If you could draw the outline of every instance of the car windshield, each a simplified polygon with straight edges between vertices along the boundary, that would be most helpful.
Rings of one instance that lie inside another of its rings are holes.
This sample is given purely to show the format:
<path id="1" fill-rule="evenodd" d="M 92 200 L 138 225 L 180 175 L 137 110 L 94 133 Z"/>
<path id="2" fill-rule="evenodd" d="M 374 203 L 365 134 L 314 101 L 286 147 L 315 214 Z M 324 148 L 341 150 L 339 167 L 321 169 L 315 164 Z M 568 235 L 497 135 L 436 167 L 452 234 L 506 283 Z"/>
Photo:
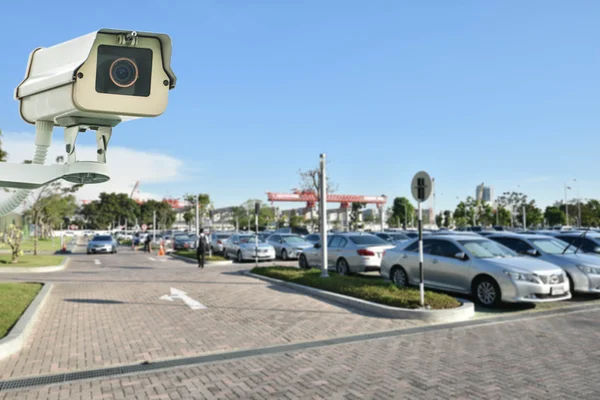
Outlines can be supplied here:
<path id="1" fill-rule="evenodd" d="M 217 235 L 217 239 L 227 239 L 232 235 Z"/>
<path id="2" fill-rule="evenodd" d="M 488 240 L 458 240 L 474 257 L 479 258 L 512 257 L 516 257 L 518 254 L 494 241 Z"/>
<path id="3" fill-rule="evenodd" d="M 112 237 L 110 236 L 97 236 L 92 240 L 97 241 L 112 241 Z"/>
<path id="4" fill-rule="evenodd" d="M 410 239 L 407 235 L 401 234 L 388 234 L 391 238 L 393 241 L 408 240 Z"/>
<path id="5" fill-rule="evenodd" d="M 284 236 L 283 239 L 286 243 L 293 244 L 298 244 L 296 245 L 304 244 L 307 242 L 302 238 L 298 236 Z"/>
<path id="6" fill-rule="evenodd" d="M 187 235 L 177 235 L 173 237 L 176 239 L 174 240 L 180 240 L 178 241 L 185 240 L 191 240 L 191 238 Z"/>
<path id="7" fill-rule="evenodd" d="M 349 239 L 354 243 L 358 245 L 389 245 L 389 242 L 386 241 L 376 236 L 372 235 L 362 235 L 358 236 L 350 236 Z"/>
<path id="8" fill-rule="evenodd" d="M 252 235 L 253 236 L 240 236 L 240 243 L 251 243 L 256 241 L 256 236 Z M 259 242 L 263 242 L 260 240 L 259 238 Z"/>
<path id="9" fill-rule="evenodd" d="M 558 239 L 552 238 L 546 239 L 530 239 L 533 244 L 541 251 L 548 254 L 562 254 L 565 249 L 568 245 L 568 243 Z M 565 254 L 570 254 L 574 253 L 577 247 L 573 246 L 569 246 Z"/>

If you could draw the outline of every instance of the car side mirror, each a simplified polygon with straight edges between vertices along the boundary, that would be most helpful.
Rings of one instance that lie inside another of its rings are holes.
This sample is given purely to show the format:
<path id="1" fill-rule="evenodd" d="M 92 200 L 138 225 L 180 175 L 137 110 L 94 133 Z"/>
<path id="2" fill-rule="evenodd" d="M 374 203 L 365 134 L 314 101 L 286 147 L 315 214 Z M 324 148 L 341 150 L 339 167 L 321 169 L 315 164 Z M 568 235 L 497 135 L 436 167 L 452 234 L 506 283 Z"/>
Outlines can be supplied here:
<path id="1" fill-rule="evenodd" d="M 320 243 L 316 243 L 314 246 L 314 248 L 321 248 L 321 244 Z"/>
<path id="2" fill-rule="evenodd" d="M 539 255 L 538 251 L 534 249 L 529 249 L 524 253 L 530 256 L 534 256 L 534 257 Z"/>
<path id="3" fill-rule="evenodd" d="M 453 256 L 457 259 L 464 261 L 468 259 L 467 255 L 463 252 L 459 252 L 457 253 Z"/>
<path id="4" fill-rule="evenodd" d="M 600 246 L 596 247 L 595 247 L 593 251 L 595 253 L 600 254 Z"/>

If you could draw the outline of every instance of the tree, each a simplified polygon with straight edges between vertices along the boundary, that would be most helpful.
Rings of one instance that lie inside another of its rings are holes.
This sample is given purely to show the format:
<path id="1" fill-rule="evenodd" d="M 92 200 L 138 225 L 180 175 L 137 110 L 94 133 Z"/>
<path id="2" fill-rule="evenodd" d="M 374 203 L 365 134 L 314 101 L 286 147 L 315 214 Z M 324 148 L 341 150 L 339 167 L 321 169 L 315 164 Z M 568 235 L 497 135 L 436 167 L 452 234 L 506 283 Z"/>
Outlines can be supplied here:
<path id="1" fill-rule="evenodd" d="M 441 211 L 439 214 L 437 214 L 435 218 L 436 224 L 439 227 L 443 226 L 444 219 L 444 215 Z"/>
<path id="2" fill-rule="evenodd" d="M 75 185 L 65 186 L 59 181 L 55 181 L 35 191 L 31 195 L 31 204 L 27 210 L 23 213 L 25 217 L 30 217 L 35 226 L 34 237 L 34 255 L 38 255 L 38 242 L 40 235 L 49 236 L 52 227 L 57 225 L 65 217 L 71 217 L 75 214 L 76 208 L 75 198 L 71 194 L 77 191 L 82 185 Z M 64 161 L 63 157 L 59 157 L 55 160 L 59 163 Z M 25 163 L 31 163 L 31 161 L 25 161 Z"/>
<path id="3" fill-rule="evenodd" d="M 6 161 L 8 154 L 7 152 L 2 149 L 2 143 L 0 139 L 0 162 L 6 162 Z M 2 132 L 0 129 L 0 137 L 2 136 Z"/>
<path id="4" fill-rule="evenodd" d="M 508 209 L 502 206 L 498 205 L 495 211 L 499 214 L 496 218 L 497 223 L 501 226 L 507 226 L 511 224 L 511 220 L 512 220 L 510 212 Z"/>
<path id="5" fill-rule="evenodd" d="M 140 222 L 143 224 L 152 225 L 154 218 L 154 212 L 156 212 L 157 228 L 161 226 L 164 230 L 170 228 L 175 221 L 176 217 L 171 205 L 165 201 L 148 200 L 140 206 Z"/>
<path id="6" fill-rule="evenodd" d="M 208 211 L 211 205 L 211 201 L 209 195 L 205 193 L 201 193 L 197 195 L 193 194 L 186 193 L 184 196 L 184 200 L 189 208 L 188 212 L 191 214 L 191 221 L 195 221 L 196 217 L 196 200 L 198 200 L 200 219 L 200 225 L 202 225 L 204 218 L 208 215 Z"/>
<path id="7" fill-rule="evenodd" d="M 454 212 L 454 219 L 457 226 L 462 227 L 468 226 L 474 224 L 474 217 L 476 214 L 476 204 L 475 199 L 469 196 L 465 201 L 461 201 L 457 206 Z"/>
<path id="8" fill-rule="evenodd" d="M 564 224 L 566 217 L 564 212 L 559 208 L 555 206 L 548 206 L 544 212 L 544 216 L 549 226 L 560 225 Z"/>
<path id="9" fill-rule="evenodd" d="M 517 214 L 527 203 L 527 196 L 522 193 L 514 192 L 504 192 L 502 196 L 498 197 L 497 202 L 500 206 L 504 207 L 510 211 L 511 217 L 511 226 L 514 226 L 514 218 Z"/>
<path id="10" fill-rule="evenodd" d="M 110 226 L 118 225 L 126 220 L 132 222 L 141 217 L 141 206 L 126 193 L 110 193 L 102 192 L 99 196 L 99 200 L 95 200 L 82 206 L 81 210 L 81 214 L 85 219 L 89 229 L 106 229 Z"/>
<path id="11" fill-rule="evenodd" d="M 525 210 L 526 222 L 528 226 L 533 226 L 535 227 L 539 225 L 543 222 L 544 218 L 542 210 L 537 207 L 534 199 L 524 205 Z M 517 215 L 517 221 L 523 221 L 523 207 L 521 207 Z"/>
<path id="12" fill-rule="evenodd" d="M 350 229 L 354 231 L 358 230 L 360 219 L 360 210 L 365 207 L 364 203 L 357 202 L 353 202 L 351 206 L 350 219 Z"/>
<path id="13" fill-rule="evenodd" d="M 408 221 L 412 221 L 412 216 L 414 213 L 414 207 L 406 197 L 395 197 L 392 208 L 390 217 L 388 219 L 388 225 L 396 224 L 398 227 L 402 224 L 408 225 Z"/>
<path id="14" fill-rule="evenodd" d="M 444 216 L 444 221 L 443 226 L 447 228 L 450 227 L 450 226 L 452 222 L 452 213 L 450 210 L 446 210 L 443 212 Z"/>
<path id="15" fill-rule="evenodd" d="M 3 241 L 8 244 L 11 249 L 11 263 L 17 263 L 19 257 L 23 255 L 23 252 L 20 247 L 23 238 L 23 234 L 22 230 L 18 229 L 14 224 L 10 224 L 4 234 Z"/>

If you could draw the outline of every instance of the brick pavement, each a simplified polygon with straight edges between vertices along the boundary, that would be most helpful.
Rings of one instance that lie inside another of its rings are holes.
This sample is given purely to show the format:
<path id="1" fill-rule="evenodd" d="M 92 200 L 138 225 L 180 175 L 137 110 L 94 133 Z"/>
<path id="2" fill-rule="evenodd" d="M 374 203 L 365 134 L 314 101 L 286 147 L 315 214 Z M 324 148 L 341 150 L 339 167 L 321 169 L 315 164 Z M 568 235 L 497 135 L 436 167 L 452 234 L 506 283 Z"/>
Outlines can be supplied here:
<path id="1" fill-rule="evenodd" d="M 44 310 L 23 350 L 0 362 L 0 379 L 6 379 L 96 368 L 245 348 L 250 348 L 416 326 L 418 322 L 387 319 L 364 315 L 258 280 L 235 274 L 237 270 L 250 268 L 252 264 L 208 268 L 202 270 L 179 260 L 152 261 L 144 254 L 124 251 L 117 255 L 75 256 L 67 270 L 52 274 L 13 276 L 12 280 L 45 280 L 55 284 Z M 193 298 L 209 307 L 204 310 L 191 310 L 180 301 L 168 302 L 158 298 L 169 293 L 171 287 L 186 291 Z M 93 264 L 97 258 L 102 265 Z"/>
<path id="2" fill-rule="evenodd" d="M 599 345 L 600 311 L 589 310 L 577 313 L 466 328 L 449 329 L 421 334 L 332 346 L 321 348 L 175 369 L 153 373 L 35 388 L 24 391 L 0 392 L 1 399 L 223 399 L 445 399 L 600 399 L 600 349 Z"/>

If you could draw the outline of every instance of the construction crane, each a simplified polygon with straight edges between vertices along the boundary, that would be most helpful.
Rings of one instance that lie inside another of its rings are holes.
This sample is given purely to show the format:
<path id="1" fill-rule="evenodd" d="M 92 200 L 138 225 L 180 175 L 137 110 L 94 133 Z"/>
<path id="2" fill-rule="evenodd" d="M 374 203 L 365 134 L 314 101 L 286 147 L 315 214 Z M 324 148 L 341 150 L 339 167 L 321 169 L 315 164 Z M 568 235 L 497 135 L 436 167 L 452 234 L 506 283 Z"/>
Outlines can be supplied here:
<path id="1" fill-rule="evenodd" d="M 130 195 L 130 198 L 134 198 L 132 197 L 137 193 L 140 183 L 140 181 L 136 181 L 132 191 Z"/>

